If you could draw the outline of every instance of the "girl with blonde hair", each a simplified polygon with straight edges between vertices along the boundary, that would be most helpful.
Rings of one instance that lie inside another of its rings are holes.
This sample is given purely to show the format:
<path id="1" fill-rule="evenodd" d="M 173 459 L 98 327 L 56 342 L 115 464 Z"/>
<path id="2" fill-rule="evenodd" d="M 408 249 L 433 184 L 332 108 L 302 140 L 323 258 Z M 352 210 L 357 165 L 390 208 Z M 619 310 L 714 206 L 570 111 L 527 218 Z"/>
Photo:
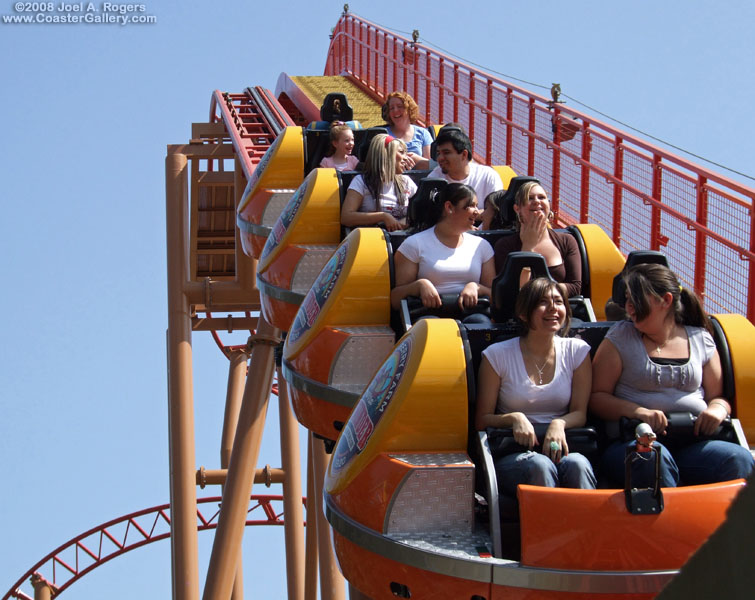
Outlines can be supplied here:
<path id="1" fill-rule="evenodd" d="M 365 162 L 363 173 L 355 177 L 348 188 L 341 212 L 341 224 L 347 227 L 353 227 L 382 225 L 389 231 L 405 229 L 409 198 L 418 190 L 416 184 L 407 176 L 403 174 L 406 154 L 406 145 L 403 141 L 384 134 L 378 134 L 371 141 Z"/>

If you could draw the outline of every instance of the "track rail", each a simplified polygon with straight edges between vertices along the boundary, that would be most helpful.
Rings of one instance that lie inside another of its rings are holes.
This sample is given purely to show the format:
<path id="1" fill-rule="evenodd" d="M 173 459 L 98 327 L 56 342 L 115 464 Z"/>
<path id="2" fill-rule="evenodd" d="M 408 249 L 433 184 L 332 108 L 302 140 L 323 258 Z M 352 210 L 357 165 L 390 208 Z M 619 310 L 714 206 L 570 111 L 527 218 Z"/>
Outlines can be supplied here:
<path id="1" fill-rule="evenodd" d="M 212 95 L 210 105 L 210 122 L 223 122 L 228 132 L 237 156 L 248 181 L 260 160 L 269 147 L 284 128 L 295 124 L 283 108 L 269 91 L 259 86 L 246 88 L 244 92 L 234 94 L 217 90 Z"/>
<path id="2" fill-rule="evenodd" d="M 267 150 L 277 137 L 286 127 L 296 125 L 285 110 L 269 90 L 258 86 L 246 88 L 242 93 L 234 94 L 215 90 L 212 95 L 210 105 L 210 123 L 222 122 L 229 135 L 236 156 L 240 162 L 245 178 L 249 179 Z M 211 330 L 211 334 L 219 348 L 227 358 L 231 353 L 243 349 L 243 345 L 225 345 L 216 330 Z M 246 318 L 252 317 L 247 311 Z M 208 311 L 207 316 L 212 317 Z"/>
<path id="3" fill-rule="evenodd" d="M 742 313 L 755 323 L 755 190 L 555 101 L 536 94 L 393 33 L 355 15 L 345 13 L 334 28 L 324 74 L 347 74 L 382 97 L 394 89 L 403 89 L 415 97 L 428 123 L 459 122 L 467 129 L 477 154 L 489 164 L 509 164 L 517 173 L 537 175 L 549 191 L 559 220 L 564 223 L 594 223 L 601 226 L 625 254 L 635 249 L 662 250 L 685 283 L 703 297 L 708 311 Z"/>
<path id="4" fill-rule="evenodd" d="M 26 600 L 31 598 L 21 589 L 25 584 L 31 587 L 30 581 L 32 577 L 46 580 L 56 596 L 64 591 L 79 579 L 103 564 L 130 551 L 170 537 L 170 504 L 165 504 L 126 515 L 99 525 L 75 537 L 57 548 L 44 557 L 19 578 L 1 600 L 13 598 Z M 246 526 L 283 525 L 283 497 L 274 495 L 252 495 L 250 499 L 248 515 Z M 221 496 L 197 499 L 197 531 L 216 529 Z"/>

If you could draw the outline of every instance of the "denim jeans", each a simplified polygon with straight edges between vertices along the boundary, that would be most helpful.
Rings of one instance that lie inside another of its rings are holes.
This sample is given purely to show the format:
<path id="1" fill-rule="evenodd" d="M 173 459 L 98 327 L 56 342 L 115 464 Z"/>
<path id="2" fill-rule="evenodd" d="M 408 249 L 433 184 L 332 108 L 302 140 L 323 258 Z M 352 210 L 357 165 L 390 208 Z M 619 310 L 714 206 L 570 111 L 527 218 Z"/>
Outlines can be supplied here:
<path id="1" fill-rule="evenodd" d="M 473 313 L 461 319 L 462 323 L 467 324 L 479 324 L 488 326 L 492 326 L 492 320 L 487 314 L 483 313 Z"/>
<path id="2" fill-rule="evenodd" d="M 557 465 L 545 455 L 532 451 L 518 453 L 514 453 L 498 458 L 495 462 L 495 468 L 500 492 L 513 497 L 516 493 L 517 485 L 522 484 L 538 485 L 549 487 L 563 487 L 587 489 L 595 489 L 596 481 L 590 462 L 580 453 L 571 453 L 561 459 Z"/>
<path id="3" fill-rule="evenodd" d="M 720 440 L 704 440 L 678 448 L 674 448 L 673 453 L 664 445 L 657 442 L 653 443 L 661 452 L 660 478 L 662 487 L 676 487 L 680 485 L 694 485 L 719 482 L 748 477 L 753 470 L 754 462 L 751 453 L 746 449 L 736 444 Z M 611 484 L 616 487 L 624 487 L 625 459 L 626 448 L 635 445 L 635 441 L 625 442 L 618 441 L 610 445 L 604 454 L 601 468 Z M 637 459 L 632 462 L 632 487 L 650 487 L 654 486 L 655 458 L 653 454 L 652 460 Z"/>

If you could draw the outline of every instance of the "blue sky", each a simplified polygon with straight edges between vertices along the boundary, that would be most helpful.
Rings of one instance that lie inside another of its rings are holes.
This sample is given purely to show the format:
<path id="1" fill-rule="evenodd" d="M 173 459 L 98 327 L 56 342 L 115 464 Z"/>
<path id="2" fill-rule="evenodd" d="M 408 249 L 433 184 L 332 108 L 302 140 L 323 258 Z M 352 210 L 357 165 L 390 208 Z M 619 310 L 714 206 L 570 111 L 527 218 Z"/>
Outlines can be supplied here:
<path id="1" fill-rule="evenodd" d="M 158 18 L 152 25 L 0 25 L 3 202 L 4 216 L 0 221 L 0 253 L 7 259 L 0 310 L 5 319 L 0 358 L 0 453 L 5 469 L 0 506 L 0 593 L 50 550 L 87 529 L 121 515 L 168 501 L 168 458 L 165 354 L 166 294 L 164 163 L 167 144 L 187 142 L 192 122 L 206 121 L 213 89 L 235 92 L 254 84 L 274 90 L 278 74 L 315 75 L 323 72 L 330 30 L 337 22 L 343 3 L 282 2 L 278 3 L 171 1 L 145 1 L 145 13 Z M 548 87 L 558 81 L 567 95 L 651 134 L 737 170 L 755 175 L 752 63 L 755 53 L 750 27 L 755 20 L 755 4 L 741 0 L 718 3 L 696 0 L 608 2 L 598 0 L 458 3 L 421 0 L 407 5 L 351 2 L 351 11 L 388 28 L 408 32 L 419 28 L 421 39 L 496 72 Z M 104 586 L 110 598 L 167 598 L 170 593 L 169 543 L 163 541 L 106 564 L 77 583 L 68 594 L 79 599 L 102 598 Z M 197 465 L 216 468 L 228 365 L 206 333 L 194 337 Z M 282 529 L 248 531 L 245 543 L 245 583 L 250 597 L 284 597 Z M 278 466 L 276 414 L 272 408 L 259 462 Z M 203 577 L 212 534 L 201 534 L 200 570 Z M 0 7 L 0 15 L 14 14 L 10 0 Z"/>

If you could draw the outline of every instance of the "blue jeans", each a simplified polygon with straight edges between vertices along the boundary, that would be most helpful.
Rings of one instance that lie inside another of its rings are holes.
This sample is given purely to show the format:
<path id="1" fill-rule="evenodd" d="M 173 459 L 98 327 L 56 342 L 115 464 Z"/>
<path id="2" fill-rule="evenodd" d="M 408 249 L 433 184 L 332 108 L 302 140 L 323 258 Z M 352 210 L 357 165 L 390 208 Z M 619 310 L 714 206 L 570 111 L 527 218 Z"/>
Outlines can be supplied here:
<path id="1" fill-rule="evenodd" d="M 461 319 L 462 323 L 467 324 L 478 324 L 485 325 L 489 327 L 492 326 L 492 320 L 487 314 L 483 313 L 473 313 Z"/>
<path id="2" fill-rule="evenodd" d="M 660 448 L 661 454 L 660 475 L 661 487 L 676 487 L 680 485 L 694 485 L 719 482 L 748 477 L 755 463 L 750 451 L 734 443 L 719 440 L 703 440 L 673 450 L 673 454 L 662 444 L 655 442 L 655 447 Z M 603 456 L 602 465 L 603 472 L 614 487 L 624 487 L 624 463 L 626 447 L 635 445 L 635 441 L 625 442 L 618 441 L 610 445 Z M 655 456 L 650 460 L 637 459 L 632 462 L 632 487 L 654 487 Z"/>
<path id="3" fill-rule="evenodd" d="M 596 489 L 596 480 L 590 463 L 584 455 L 577 453 L 570 453 L 561 459 L 557 465 L 545 455 L 532 451 L 514 453 L 500 457 L 495 462 L 495 469 L 498 481 L 499 492 L 513 497 L 516 493 L 517 485 L 522 484 L 538 485 L 549 487 L 562 487 L 588 489 Z"/>

